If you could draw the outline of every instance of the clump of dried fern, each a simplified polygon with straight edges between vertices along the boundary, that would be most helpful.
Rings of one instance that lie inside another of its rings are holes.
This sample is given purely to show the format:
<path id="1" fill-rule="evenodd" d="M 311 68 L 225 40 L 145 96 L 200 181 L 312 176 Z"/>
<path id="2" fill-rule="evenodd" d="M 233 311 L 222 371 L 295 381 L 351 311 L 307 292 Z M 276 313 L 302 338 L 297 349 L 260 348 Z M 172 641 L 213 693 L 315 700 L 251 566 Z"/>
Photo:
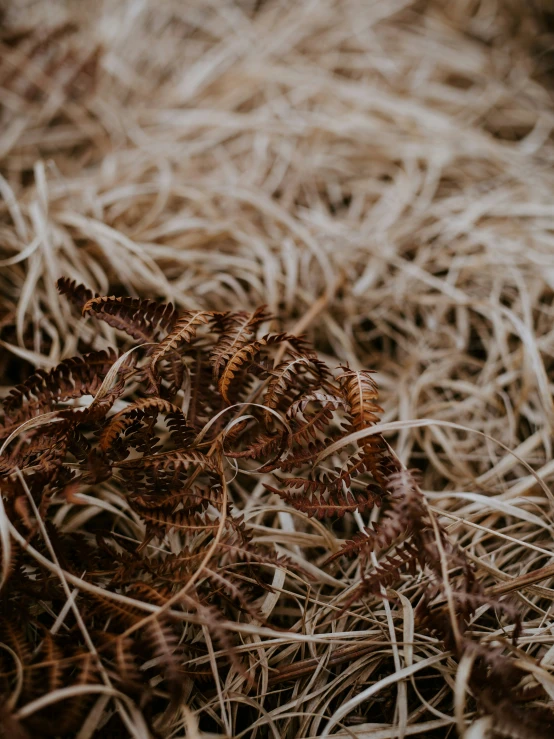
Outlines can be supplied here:
<path id="1" fill-rule="evenodd" d="M 251 312 L 177 311 L 172 305 L 134 298 L 101 296 L 64 278 L 57 287 L 85 315 L 106 323 L 134 340 L 126 350 L 85 351 L 48 371 L 39 370 L 3 400 L 0 467 L 2 566 L 0 601 L 0 662 L 2 730 L 7 737 L 122 735 L 164 737 L 191 719 L 190 708 L 199 712 L 201 728 L 234 736 L 256 736 L 257 717 L 295 698 L 290 679 L 322 669 L 317 660 L 297 659 L 286 638 L 316 639 L 322 624 L 296 624 L 286 603 L 315 597 L 325 620 L 347 630 L 355 603 L 395 599 L 393 587 L 404 578 L 418 593 L 414 617 L 419 629 L 449 650 L 411 664 L 406 675 L 454 657 L 478 707 L 495 716 L 506 736 L 550 737 L 554 720 L 545 703 L 544 687 L 531 676 L 540 668 L 517 651 L 517 633 L 489 648 L 471 635 L 474 620 L 505 612 L 517 624 L 515 610 L 481 587 L 468 556 L 452 542 L 419 489 L 416 474 L 405 469 L 379 430 L 380 409 L 373 374 L 344 367 L 332 371 L 300 336 L 266 331 L 270 317 L 263 307 Z M 245 515 L 254 499 L 274 495 L 276 515 L 331 522 L 351 530 L 357 520 L 361 528 L 338 548 L 319 536 L 311 558 L 302 561 L 258 540 Z M 372 706 L 371 688 L 350 699 L 335 690 L 328 708 L 331 718 L 320 736 L 327 736 L 355 706 Z M 337 650 L 326 668 L 357 661 L 359 650 Z M 328 574 L 314 597 L 310 560 Z M 335 579 L 353 558 L 360 580 Z M 303 736 L 301 724 L 289 720 L 286 733 Z M 274 639 L 274 648 L 260 652 L 260 635 Z M 228 708 L 226 694 L 240 695 L 235 711 Z M 378 640 L 370 639 L 361 655 L 378 650 Z M 373 522 L 362 525 L 367 512 Z"/>

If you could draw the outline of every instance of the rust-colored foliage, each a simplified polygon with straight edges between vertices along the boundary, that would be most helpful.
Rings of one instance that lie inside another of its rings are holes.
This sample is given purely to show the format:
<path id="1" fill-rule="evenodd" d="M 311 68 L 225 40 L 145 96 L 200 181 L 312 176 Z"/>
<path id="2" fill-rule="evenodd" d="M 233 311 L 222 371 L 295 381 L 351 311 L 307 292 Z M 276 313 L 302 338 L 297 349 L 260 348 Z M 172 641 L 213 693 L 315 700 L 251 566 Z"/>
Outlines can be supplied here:
<path id="1" fill-rule="evenodd" d="M 373 598 L 407 574 L 427 573 L 416 612 L 421 626 L 438 635 L 459 658 L 467 648 L 477 649 L 470 687 L 489 713 L 498 702 L 490 678 L 503 682 L 503 698 L 516 694 L 522 673 L 507 657 L 478 648 L 463 632 L 478 605 L 494 603 L 477 584 L 471 565 L 431 514 L 412 474 L 402 466 L 381 434 L 363 435 L 352 452 L 322 459 L 328 446 L 379 421 L 378 390 L 370 372 L 339 368 L 334 374 L 299 337 L 261 332 L 269 317 L 262 308 L 252 313 L 177 312 L 172 306 L 139 299 L 96 296 L 83 287 L 61 279 L 59 288 L 81 312 L 122 331 L 138 343 L 132 352 L 98 351 L 64 361 L 51 371 L 40 371 L 12 390 L 3 403 L 0 488 L 13 542 L 10 570 L 0 596 L 0 658 L 1 720 L 9 736 L 74 736 L 94 703 L 94 693 L 66 697 L 59 711 L 20 712 L 24 706 L 53 690 L 77 685 L 113 687 L 139 704 L 154 736 L 159 736 L 183 699 L 193 703 L 196 691 L 214 690 L 206 633 L 228 657 L 216 659 L 219 672 L 234 670 L 256 688 L 257 674 L 242 663 L 232 622 L 263 618 L 258 609 L 275 567 L 294 569 L 294 564 L 255 542 L 226 483 L 238 466 L 248 481 L 261 474 L 272 477 L 266 488 L 305 515 L 336 520 L 381 506 L 379 521 L 356 535 L 326 561 L 330 570 L 351 556 L 359 559 L 361 580 L 342 600 L 342 614 L 363 598 Z M 513 736 L 548 736 L 548 719 L 513 707 L 502 725 L 515 725 Z M 79 591 L 72 607 L 67 606 L 69 588 Z M 281 669 L 283 675 L 296 674 L 293 666 Z M 311 668 L 308 660 L 298 674 Z"/>
<path id="2" fill-rule="evenodd" d="M 63 22 L 53 25 L 31 24 L 27 26 L 11 27 L 4 17 L 0 3 L 0 124 L 5 135 L 1 165 L 2 171 L 8 164 L 10 154 L 18 159 L 18 168 L 24 178 L 39 157 L 66 150 L 78 160 L 83 156 L 83 143 L 89 135 L 100 145 L 104 135 L 88 107 L 96 91 L 102 55 L 101 46 L 84 44 L 77 25 L 71 22 Z M 46 132 L 43 141 L 30 143 L 25 142 L 25 133 L 38 127 Z M 86 134 L 68 132 L 68 128 L 77 122 L 88 130 Z M 76 166 L 69 159 L 64 163 L 57 159 L 62 168 Z"/>

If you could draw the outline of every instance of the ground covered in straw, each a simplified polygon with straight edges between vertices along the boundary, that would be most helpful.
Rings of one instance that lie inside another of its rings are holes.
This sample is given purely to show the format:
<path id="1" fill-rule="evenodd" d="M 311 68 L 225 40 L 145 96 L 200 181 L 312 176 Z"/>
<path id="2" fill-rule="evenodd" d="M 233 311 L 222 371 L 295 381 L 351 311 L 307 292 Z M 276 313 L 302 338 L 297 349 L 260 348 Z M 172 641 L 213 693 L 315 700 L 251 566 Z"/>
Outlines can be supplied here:
<path id="1" fill-rule="evenodd" d="M 329 365 L 376 370 L 387 439 L 404 465 L 418 469 L 428 507 L 464 551 L 486 592 L 512 600 L 505 614 L 483 603 L 469 628 L 476 643 L 504 648 L 526 673 L 526 686 L 543 705 L 554 693 L 552 454 L 554 343 L 554 112 L 548 54 L 534 18 L 508 1 L 222 0 L 33 3 L 8 2 L 0 31 L 0 363 L 2 395 L 38 368 L 48 369 L 87 346 L 128 348 L 124 338 L 109 326 L 77 318 L 55 287 L 62 275 L 99 293 L 158 298 L 185 310 L 238 311 L 265 304 L 275 317 L 271 329 L 306 334 Z M 318 737 L 327 728 L 339 737 L 489 737 L 493 722 L 467 689 L 470 661 L 461 664 L 413 618 L 419 580 L 405 573 L 385 599 L 371 595 L 339 614 L 340 597 L 361 576 L 355 566 L 326 569 L 321 564 L 368 516 L 334 525 L 301 515 L 264 489 L 262 481 L 241 508 L 257 539 L 308 568 L 311 579 L 304 589 L 293 588 L 283 569 L 275 570 L 272 595 L 264 601 L 265 627 L 251 617 L 239 650 L 257 670 L 255 687 L 231 669 L 212 690 L 189 690 L 190 701 L 159 736 Z M 79 737 L 98 736 L 116 708 L 101 695 Z M 88 520 L 80 504 L 76 523 L 66 501 L 60 525 L 75 531 Z M 141 737 L 140 705 L 131 711 L 127 730 Z M 517 647 L 509 643 L 518 615 L 522 624 Z M 240 483 L 233 481 L 229 493 L 241 499 Z M 89 495 L 111 500 L 99 485 Z"/>

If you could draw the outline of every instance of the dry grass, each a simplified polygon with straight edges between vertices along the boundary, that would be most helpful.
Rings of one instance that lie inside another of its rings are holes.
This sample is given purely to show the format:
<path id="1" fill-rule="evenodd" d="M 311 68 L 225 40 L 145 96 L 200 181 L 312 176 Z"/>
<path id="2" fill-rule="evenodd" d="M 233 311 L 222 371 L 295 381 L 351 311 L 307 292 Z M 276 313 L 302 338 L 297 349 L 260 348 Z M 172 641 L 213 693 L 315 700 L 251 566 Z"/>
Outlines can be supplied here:
<path id="1" fill-rule="evenodd" d="M 389 436 L 403 462 L 421 468 L 428 499 L 494 592 L 514 592 L 523 617 L 520 658 L 530 676 L 554 696 L 554 624 L 550 612 L 554 594 L 553 556 L 552 454 L 554 342 L 554 103 L 525 40 L 533 20 L 514 15 L 506 1 L 278 0 L 257 3 L 237 0 L 50 2 L 11 2 L 4 28 L 28 28 L 29 34 L 2 40 L 0 71 L 1 117 L 0 288 L 3 304 L 1 365 L 5 390 L 34 367 L 49 367 L 77 350 L 79 337 L 91 338 L 91 325 L 76 322 L 55 292 L 55 279 L 64 274 L 100 291 L 159 296 L 184 307 L 231 308 L 267 303 L 287 328 L 306 329 L 322 354 L 377 371 L 390 430 Z M 408 577 L 391 602 L 374 600 L 331 622 L 328 612 L 329 586 L 339 589 L 356 581 L 355 568 L 334 581 L 312 561 L 316 582 L 293 614 L 289 597 L 281 615 L 297 622 L 291 634 L 244 624 L 242 650 L 263 663 L 265 692 L 281 691 L 278 707 L 266 712 L 264 694 L 248 695 L 245 684 L 222 684 L 221 694 L 186 708 L 169 736 L 198 738 L 207 717 L 220 736 L 320 737 L 329 719 L 339 737 L 453 736 L 467 725 L 467 738 L 487 737 L 490 721 L 479 718 L 465 689 L 468 665 L 457 665 L 432 637 L 419 633 L 413 618 L 413 584 Z M 245 510 L 259 537 L 301 561 L 314 546 L 336 547 L 336 533 L 285 509 L 260 493 Z M 495 630 L 475 622 L 475 637 L 492 644 L 514 627 L 505 621 Z M 278 572 L 266 614 L 279 613 L 285 578 Z M 272 680 L 270 670 L 296 661 L 291 683 Z M 346 708 L 331 716 L 330 707 L 339 691 Z M 113 336 L 107 328 L 94 339 L 100 349 Z M 255 721 L 239 730 L 247 704 Z M 77 25 L 50 36 L 50 30 L 68 21 Z"/>

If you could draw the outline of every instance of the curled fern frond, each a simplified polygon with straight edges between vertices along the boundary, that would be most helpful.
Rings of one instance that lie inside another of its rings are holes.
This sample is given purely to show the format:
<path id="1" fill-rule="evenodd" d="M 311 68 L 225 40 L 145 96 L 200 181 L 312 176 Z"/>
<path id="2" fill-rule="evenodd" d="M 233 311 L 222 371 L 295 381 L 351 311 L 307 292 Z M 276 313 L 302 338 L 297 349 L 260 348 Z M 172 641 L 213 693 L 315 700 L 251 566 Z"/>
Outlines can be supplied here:
<path id="1" fill-rule="evenodd" d="M 267 343 L 266 339 L 261 339 L 242 346 L 233 353 L 225 364 L 224 368 L 219 379 L 218 386 L 219 391 L 225 402 L 230 403 L 228 394 L 231 384 L 235 379 L 238 373 L 246 368 L 254 359 L 260 351 Z"/>
<path id="2" fill-rule="evenodd" d="M 155 371 L 156 364 L 170 352 L 178 347 L 181 342 L 190 343 L 195 336 L 198 326 L 207 324 L 215 316 L 214 312 L 204 311 L 187 311 L 179 316 L 174 322 L 171 330 L 157 346 L 151 355 L 150 364 L 151 372 Z"/>
<path id="3" fill-rule="evenodd" d="M 357 431 L 368 427 L 379 421 L 382 408 L 377 404 L 378 394 L 377 386 L 372 376 L 372 372 L 365 370 L 354 371 L 346 367 L 341 367 L 342 372 L 338 377 L 343 397 L 349 408 L 349 414 L 351 421 L 351 431 Z"/>
<path id="4" fill-rule="evenodd" d="M 57 288 L 59 293 L 67 297 L 70 301 L 72 305 L 82 312 L 84 305 L 97 296 L 93 291 L 83 285 L 62 276 L 57 282 Z"/>
<path id="5" fill-rule="evenodd" d="M 246 345 L 251 342 L 259 326 L 270 318 L 264 306 L 257 308 L 253 313 L 241 312 L 222 314 L 216 317 L 215 328 L 220 335 L 218 340 L 211 352 L 211 361 L 213 369 L 214 378 L 218 380 L 223 369 L 232 357 L 236 355 Z"/>
<path id="6" fill-rule="evenodd" d="M 100 296 L 91 298 L 86 302 L 82 308 L 83 315 L 93 315 L 97 319 L 104 321 L 109 325 L 126 333 L 136 340 L 147 343 L 152 342 L 160 331 L 171 331 L 176 318 L 175 308 L 170 304 L 158 303 L 154 301 L 123 297 L 108 297 Z"/>
<path id="7" fill-rule="evenodd" d="M 116 438 L 146 413 L 150 411 L 155 411 L 157 416 L 158 413 L 172 414 L 172 418 L 175 423 L 175 419 L 180 412 L 180 409 L 164 399 L 147 397 L 139 400 L 129 405 L 111 417 L 99 436 L 100 449 L 106 453 L 114 443 Z"/>

